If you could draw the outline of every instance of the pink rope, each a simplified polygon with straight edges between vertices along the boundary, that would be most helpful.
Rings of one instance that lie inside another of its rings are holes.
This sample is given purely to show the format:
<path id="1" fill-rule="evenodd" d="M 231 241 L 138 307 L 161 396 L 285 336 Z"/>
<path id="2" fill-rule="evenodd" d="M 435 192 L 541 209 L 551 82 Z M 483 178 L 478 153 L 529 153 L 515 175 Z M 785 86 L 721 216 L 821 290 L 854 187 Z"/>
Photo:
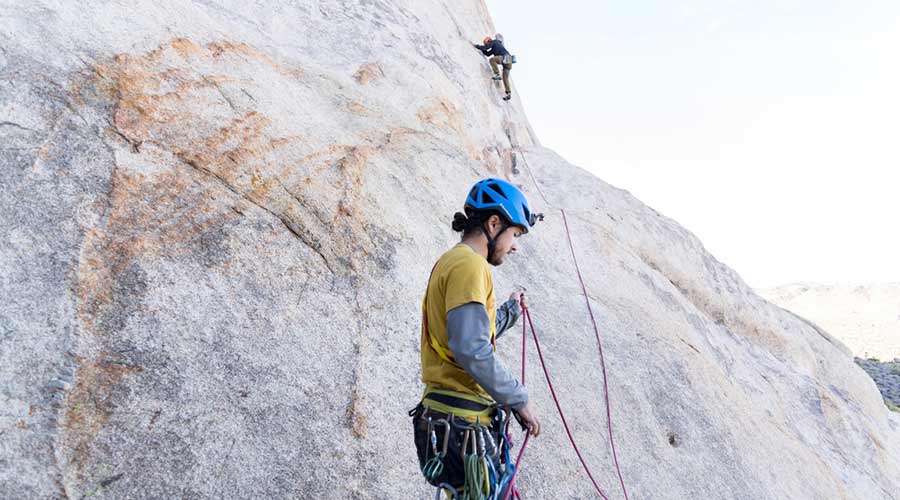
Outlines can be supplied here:
<path id="1" fill-rule="evenodd" d="M 516 465 L 513 474 L 512 478 L 510 480 L 510 487 L 508 488 L 504 497 L 504 500 L 509 500 L 510 496 L 514 491 L 517 498 L 521 498 L 518 492 L 515 487 L 515 479 L 519 471 L 519 465 L 523 456 L 529 440 L 530 436 L 526 431 L 526 436 L 516 460 Z"/>
<path id="2" fill-rule="evenodd" d="M 530 435 L 526 433 L 526 436 L 516 461 L 517 466 L 510 481 L 510 486 L 507 490 L 504 500 L 508 500 L 511 492 L 515 494 L 516 498 L 521 498 L 515 486 L 515 479 L 518 472 L 518 464 L 522 457 Z M 525 386 L 526 364 L 526 350 L 527 334 L 525 321 L 523 321 L 522 347 L 521 364 L 521 383 Z M 508 418 L 505 432 L 508 437 L 509 435 L 509 427 L 510 421 Z M 523 307 L 523 312 L 526 310 Z"/>
<path id="3" fill-rule="evenodd" d="M 619 464 L 613 436 L 611 412 L 607 374 L 599 330 L 590 302 L 589 296 L 578 264 L 565 211 L 561 209 L 568 242 L 577 274 L 585 299 L 597 341 L 602 370 L 608 434 L 613 457 L 619 481 L 626 499 L 628 500 L 628 495 Z M 523 306 L 523 315 L 530 329 L 548 386 L 570 442 L 584 469 L 595 489 L 604 500 L 609 500 L 597 483 L 585 461 L 575 441 L 563 412 L 550 377 L 542 352 L 538 338 L 528 308 Z M 521 462 L 531 434 L 527 434 L 516 460 L 516 466 L 507 491 L 504 500 L 509 500 L 511 493 L 518 499 L 522 498 L 515 487 L 515 479 L 519 471 Z M 522 373 L 521 380 L 524 386 L 525 380 L 526 354 L 526 341 L 527 333 L 525 320 L 523 322 L 522 365 Z M 509 420 L 506 427 L 508 437 Z"/>
<path id="4" fill-rule="evenodd" d="M 525 322 L 523 320 L 522 348 L 522 353 L 521 357 L 522 361 L 521 376 L 521 383 L 525 386 L 526 364 L 526 348 L 527 334 Z M 523 311 L 527 308 L 523 308 Z"/>
<path id="5" fill-rule="evenodd" d="M 573 245 L 565 211 L 560 209 L 562 214 L 569 245 L 579 280 L 586 302 L 588 310 L 593 326 L 598 345 L 603 377 L 604 390 L 608 432 L 614 462 L 619 480 L 626 500 L 628 500 L 628 495 L 619 465 L 613 435 L 608 383 L 602 344 L 597 323 L 592 310 L 588 293 L 578 264 Z M 537 338 L 535 335 L 535 341 L 537 344 Z"/>
<path id="6" fill-rule="evenodd" d="M 604 500 L 609 500 L 597 483 L 585 461 L 575 441 L 563 412 L 553 385 L 545 362 L 537 335 L 532 322 L 529 310 L 525 307 L 523 314 L 530 327 L 537 351 L 548 386 L 570 442 L 584 469 L 594 487 Z M 518 472 L 519 466 L 518 460 L 514 474 Z"/>

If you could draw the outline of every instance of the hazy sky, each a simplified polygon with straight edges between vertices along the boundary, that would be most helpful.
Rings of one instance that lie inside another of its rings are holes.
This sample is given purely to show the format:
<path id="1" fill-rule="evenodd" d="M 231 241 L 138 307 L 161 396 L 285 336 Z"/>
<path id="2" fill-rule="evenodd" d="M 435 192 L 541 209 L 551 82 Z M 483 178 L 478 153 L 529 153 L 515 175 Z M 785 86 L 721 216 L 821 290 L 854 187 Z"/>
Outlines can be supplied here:
<path id="1" fill-rule="evenodd" d="M 496 25 L 518 60 L 511 76 L 531 122 L 543 144 L 610 183 L 628 191 L 698 235 L 715 257 L 737 270 L 750 285 L 761 287 L 800 281 L 849 282 L 900 281 L 900 172 L 900 0 L 703 0 L 678 2 L 655 0 L 579 1 L 487 0 Z"/>

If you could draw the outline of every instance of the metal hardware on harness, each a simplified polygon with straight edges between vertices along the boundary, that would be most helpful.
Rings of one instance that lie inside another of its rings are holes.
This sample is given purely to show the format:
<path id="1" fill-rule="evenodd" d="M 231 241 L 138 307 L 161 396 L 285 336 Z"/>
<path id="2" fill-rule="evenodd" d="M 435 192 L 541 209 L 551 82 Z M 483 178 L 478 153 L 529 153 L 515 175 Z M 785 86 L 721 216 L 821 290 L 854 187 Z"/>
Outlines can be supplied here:
<path id="1" fill-rule="evenodd" d="M 450 423 L 444 419 L 439 419 L 433 420 L 429 416 L 427 420 L 428 426 L 428 430 L 433 457 L 427 460 L 422 469 L 423 475 L 430 481 L 434 481 L 440 476 L 444 469 L 443 459 L 447 453 L 449 438 L 451 431 Z M 435 430 L 435 425 L 443 425 L 445 429 L 442 449 L 439 453 L 437 446 L 437 438 Z"/>
<path id="2" fill-rule="evenodd" d="M 436 425 L 442 425 L 445 427 L 445 431 L 442 445 L 441 456 L 442 458 L 446 457 L 448 448 L 450 433 L 451 435 L 451 425 L 449 421 L 445 419 L 438 419 L 434 421 Z"/>
<path id="3" fill-rule="evenodd" d="M 480 428 L 485 427 L 479 424 L 475 424 L 466 428 L 462 450 L 465 473 L 465 479 L 462 500 L 484 500 L 491 490 L 488 467 L 484 455 L 483 446 L 479 447 Z M 471 441 L 471 450 L 468 448 Z"/>
<path id="4" fill-rule="evenodd" d="M 449 438 L 451 432 L 459 436 L 460 442 L 459 452 L 462 460 L 466 479 L 462 489 L 454 492 L 448 484 L 439 484 L 435 493 L 435 499 L 440 499 L 442 491 L 447 490 L 448 500 L 502 500 L 501 493 L 509 483 L 515 470 L 509 456 L 510 439 L 503 430 L 512 413 L 508 408 L 494 406 L 495 412 L 485 425 L 479 421 L 471 422 L 451 414 L 439 419 L 429 416 L 429 412 L 433 414 L 445 415 L 426 409 L 424 415 L 429 426 L 427 430 L 430 443 L 430 453 L 440 457 L 444 463 L 449 452 Z M 437 426 L 444 426 L 446 430 L 443 439 L 443 449 L 437 449 Z M 492 429 L 498 429 L 497 437 L 493 435 Z M 435 464 L 433 457 L 429 462 Z M 493 459 L 498 459 L 496 465 Z"/>
<path id="5" fill-rule="evenodd" d="M 496 444 L 490 431 L 486 427 L 483 432 L 486 436 L 487 445 L 486 449 L 489 450 L 488 453 L 491 457 L 497 457 L 499 453 L 499 450 Z"/>
<path id="6" fill-rule="evenodd" d="M 480 457 L 484 457 L 486 453 L 484 434 L 486 430 L 486 426 L 477 426 L 476 430 L 478 450 L 478 454 Z"/>

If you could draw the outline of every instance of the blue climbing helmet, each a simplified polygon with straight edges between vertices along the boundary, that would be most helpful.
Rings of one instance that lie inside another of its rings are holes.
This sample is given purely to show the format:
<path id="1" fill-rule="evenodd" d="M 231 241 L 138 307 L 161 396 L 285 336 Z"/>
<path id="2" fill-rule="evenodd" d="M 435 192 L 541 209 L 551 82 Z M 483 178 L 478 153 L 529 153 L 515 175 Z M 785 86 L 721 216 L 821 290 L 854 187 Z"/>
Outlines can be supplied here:
<path id="1" fill-rule="evenodd" d="M 495 211 L 505 219 L 507 223 L 518 226 L 526 233 L 539 220 L 543 220 L 543 215 L 533 213 L 530 208 L 527 199 L 519 189 L 512 184 L 504 180 L 492 178 L 487 178 L 476 183 L 471 189 L 467 197 L 464 208 L 467 216 L 471 217 L 476 214 Z"/>

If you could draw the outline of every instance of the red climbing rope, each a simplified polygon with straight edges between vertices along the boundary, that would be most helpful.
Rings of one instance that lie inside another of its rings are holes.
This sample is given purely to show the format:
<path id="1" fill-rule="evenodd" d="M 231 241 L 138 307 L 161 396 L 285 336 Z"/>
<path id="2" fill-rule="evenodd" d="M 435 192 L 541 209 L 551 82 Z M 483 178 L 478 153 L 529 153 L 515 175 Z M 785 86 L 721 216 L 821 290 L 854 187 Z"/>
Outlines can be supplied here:
<path id="1" fill-rule="evenodd" d="M 605 401 L 606 408 L 608 433 L 614 462 L 619 480 L 626 500 L 628 500 L 628 495 L 621 472 L 617 457 L 613 434 L 607 375 L 603 353 L 602 342 L 600 338 L 599 329 L 591 307 L 589 296 L 580 271 L 574 249 L 565 211 L 560 209 L 565 226 L 566 234 L 576 271 L 586 302 L 587 307 L 593 326 L 598 346 L 603 378 Z M 536 336 L 534 341 L 538 342 Z"/>
<path id="2" fill-rule="evenodd" d="M 585 461 L 575 441 L 563 412 L 548 372 L 536 332 L 533 325 L 528 308 L 523 308 L 523 316 L 531 330 L 537 351 L 548 386 L 568 437 L 584 469 L 596 490 L 604 500 L 609 500 L 597 483 Z M 515 477 L 519 470 L 522 456 L 525 450 L 529 436 L 527 436 L 519 453 L 511 482 L 514 481 Z M 523 331 L 525 326 L 525 321 L 523 321 Z M 507 492 L 507 499 L 510 493 Z"/>
<path id="3" fill-rule="evenodd" d="M 548 372 L 537 335 L 528 308 L 523 306 L 523 315 L 522 384 L 525 380 L 526 332 L 526 322 L 530 329 L 547 383 L 570 442 L 585 471 L 599 495 L 605 500 L 609 500 L 597 483 L 585 461 L 575 441 L 563 412 Z M 617 474 L 626 500 L 628 500 L 628 495 L 619 465 L 613 437 L 608 382 L 599 330 L 590 303 L 589 297 L 577 261 L 565 213 L 561 209 L 568 241 L 577 273 L 587 305 L 589 314 L 592 322 L 599 349 L 603 378 L 609 438 Z M 521 461 L 531 435 L 527 434 L 518 455 L 514 472 L 510 482 L 511 486 L 503 499 L 508 500 L 513 493 L 518 497 L 518 492 L 515 488 L 515 478 L 520 468 Z"/>
<path id="4" fill-rule="evenodd" d="M 528 443 L 530 436 L 531 435 L 526 432 L 525 438 L 519 453 L 516 460 L 516 466 L 513 472 L 513 476 L 510 480 L 510 487 L 508 488 L 504 497 L 504 500 L 509 500 L 511 494 L 515 494 L 516 498 L 521 498 L 515 486 L 515 478 L 519 471 L 519 465 Z"/>
<path id="5" fill-rule="evenodd" d="M 518 470 L 518 465 L 523 455 L 529 439 L 530 435 L 526 433 L 525 439 L 516 460 L 517 465 L 510 480 L 510 485 L 504 498 L 504 500 L 508 500 L 511 493 L 516 495 L 517 498 L 521 498 L 520 497 L 515 485 L 515 480 Z M 526 323 L 524 320 L 523 322 L 521 367 L 521 383 L 525 386 L 526 364 L 526 346 L 527 338 Z M 507 419 L 505 434 L 508 440 L 510 420 Z M 523 308 L 523 315 L 525 311 L 528 308 Z"/>

